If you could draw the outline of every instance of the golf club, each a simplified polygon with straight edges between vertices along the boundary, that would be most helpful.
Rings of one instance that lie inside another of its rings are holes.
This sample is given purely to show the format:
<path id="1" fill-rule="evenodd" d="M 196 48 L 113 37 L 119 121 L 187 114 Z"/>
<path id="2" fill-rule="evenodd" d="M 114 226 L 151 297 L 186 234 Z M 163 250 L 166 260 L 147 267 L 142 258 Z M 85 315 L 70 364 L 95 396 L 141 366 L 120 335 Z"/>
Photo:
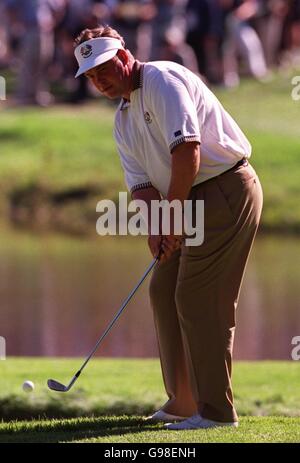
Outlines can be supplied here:
<path id="1" fill-rule="evenodd" d="M 161 250 L 158 255 L 154 258 L 150 265 L 145 272 L 141 279 L 136 286 L 131 292 L 124 302 L 112 321 L 110 323 L 107 328 L 101 336 L 81 367 L 73 377 L 67 386 L 64 385 L 56 380 L 50 379 L 46 382 L 49 388 L 54 391 L 61 392 L 65 392 L 69 391 L 79 376 L 86 365 L 97 349 L 101 342 L 105 337 L 108 333 L 123 311 L 130 300 L 131 299 L 152 269 L 159 260 L 161 255 Z"/>

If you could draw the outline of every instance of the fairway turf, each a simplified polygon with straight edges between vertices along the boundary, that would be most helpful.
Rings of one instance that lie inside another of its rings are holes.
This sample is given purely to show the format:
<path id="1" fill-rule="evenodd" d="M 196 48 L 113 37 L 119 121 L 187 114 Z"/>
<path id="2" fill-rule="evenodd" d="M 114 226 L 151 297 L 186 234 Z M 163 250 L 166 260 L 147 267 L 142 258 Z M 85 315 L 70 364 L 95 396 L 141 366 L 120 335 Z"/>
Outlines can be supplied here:
<path id="1" fill-rule="evenodd" d="M 237 429 L 231 428 L 219 428 L 207 430 L 169 431 L 165 429 L 163 424 L 150 425 L 137 416 L 123 416 L 106 416 L 95 418 L 84 418 L 64 420 L 57 420 L 7 423 L 0 425 L 0 443 L 20 442 L 29 443 L 65 442 L 84 443 L 201 443 L 263 443 L 286 442 L 300 442 L 300 418 L 274 417 L 243 417 L 240 421 L 240 425 Z"/>
<path id="2" fill-rule="evenodd" d="M 299 368 L 298 362 L 235 362 L 233 378 L 237 409 L 240 416 L 240 427 L 236 429 L 224 429 L 188 431 L 166 431 L 161 424 L 149 424 L 144 421 L 145 416 L 160 407 L 166 400 L 161 377 L 159 359 L 94 359 L 70 392 L 63 394 L 53 392 L 47 389 L 46 382 L 51 375 L 63 382 L 68 381 L 82 360 L 80 359 L 9 358 L 0 363 L 2 382 L 0 405 L 2 421 L 0 425 L 0 442 L 68 442 L 72 441 L 95 442 L 267 442 L 300 442 L 300 398 L 298 392 Z M 21 385 L 26 378 L 34 381 L 36 388 L 34 392 L 27 394 L 22 391 Z"/>

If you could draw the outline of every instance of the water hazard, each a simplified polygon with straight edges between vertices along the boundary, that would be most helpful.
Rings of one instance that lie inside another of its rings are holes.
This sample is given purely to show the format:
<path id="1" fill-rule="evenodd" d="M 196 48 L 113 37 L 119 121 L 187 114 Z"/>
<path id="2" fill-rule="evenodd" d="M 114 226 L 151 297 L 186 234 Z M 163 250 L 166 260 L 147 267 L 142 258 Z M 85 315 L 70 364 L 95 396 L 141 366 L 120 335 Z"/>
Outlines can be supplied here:
<path id="1" fill-rule="evenodd" d="M 108 238 L 98 237 L 93 240 L 84 240 L 60 236 L 43 236 L 4 231 L 0 232 L 0 335 L 6 339 L 7 356 L 86 356 L 118 310 L 126 297 L 139 280 L 152 259 L 144 238 Z M 273 359 L 291 359 L 292 338 L 300 335 L 300 299 L 299 295 L 300 267 L 297 257 L 300 244 L 300 239 L 290 238 L 260 237 L 255 243 L 245 276 L 237 312 L 237 325 L 234 358 L 246 360 Z M 148 294 L 148 279 L 139 290 L 98 350 L 97 356 L 126 357 L 158 357 L 156 340 Z"/>

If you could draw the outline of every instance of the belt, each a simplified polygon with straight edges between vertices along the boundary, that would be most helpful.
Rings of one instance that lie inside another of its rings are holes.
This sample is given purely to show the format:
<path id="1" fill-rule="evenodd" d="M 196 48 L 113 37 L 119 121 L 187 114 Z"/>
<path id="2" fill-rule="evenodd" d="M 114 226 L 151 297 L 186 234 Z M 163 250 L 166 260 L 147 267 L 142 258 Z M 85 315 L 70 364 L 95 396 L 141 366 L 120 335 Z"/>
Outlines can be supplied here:
<path id="1" fill-rule="evenodd" d="M 221 174 L 220 175 L 226 174 L 226 173 L 231 171 L 241 166 L 246 166 L 248 165 L 248 161 L 247 158 L 243 158 L 239 161 L 232 167 Z"/>
<path id="2" fill-rule="evenodd" d="M 217 176 L 204 181 L 197 184 L 192 187 L 192 190 L 204 184 L 217 178 L 228 173 L 228 172 L 232 171 L 241 166 L 246 166 L 249 164 L 247 158 L 243 158 L 237 162 L 234 166 L 227 170 Z"/>

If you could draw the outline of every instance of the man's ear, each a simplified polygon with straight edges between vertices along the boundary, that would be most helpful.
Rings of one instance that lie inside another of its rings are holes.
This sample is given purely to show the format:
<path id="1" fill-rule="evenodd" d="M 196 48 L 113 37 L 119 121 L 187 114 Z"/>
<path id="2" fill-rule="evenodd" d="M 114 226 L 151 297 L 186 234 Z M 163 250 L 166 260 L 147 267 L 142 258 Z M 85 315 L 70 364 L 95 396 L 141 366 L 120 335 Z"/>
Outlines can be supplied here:
<path id="1" fill-rule="evenodd" d="M 123 65 L 126 65 L 128 63 L 129 59 L 128 55 L 126 51 L 127 50 L 121 49 L 119 49 L 117 53 L 118 58 L 122 61 Z"/>

